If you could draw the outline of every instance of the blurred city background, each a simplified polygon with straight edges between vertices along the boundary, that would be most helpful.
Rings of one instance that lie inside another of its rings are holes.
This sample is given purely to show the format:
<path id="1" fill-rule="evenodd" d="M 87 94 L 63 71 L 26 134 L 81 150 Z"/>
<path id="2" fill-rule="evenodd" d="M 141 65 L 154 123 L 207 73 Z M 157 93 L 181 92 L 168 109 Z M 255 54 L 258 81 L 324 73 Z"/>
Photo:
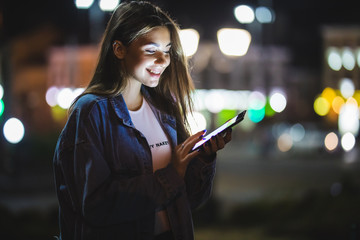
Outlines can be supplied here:
<path id="1" fill-rule="evenodd" d="M 153 2 L 168 12 L 181 26 L 181 40 L 191 66 L 191 73 L 197 89 L 194 93 L 195 110 L 192 130 L 205 129 L 212 130 L 244 109 L 248 110 L 245 120 L 233 130 L 233 141 L 218 154 L 217 170 L 211 199 L 194 214 L 195 233 L 198 240 L 226 239 L 283 240 L 325 239 L 329 240 L 360 239 L 360 164 L 359 157 L 360 53 L 360 9 L 356 1 L 348 0 L 302 0 L 298 1 L 276 0 L 191 0 L 174 1 L 158 0 Z M 52 169 L 52 158 L 57 138 L 66 121 L 68 108 L 75 96 L 82 92 L 91 78 L 96 61 L 102 34 L 113 10 L 120 0 L 3 0 L 0 5 L 0 239 L 53 239 L 58 233 L 57 206 Z"/>

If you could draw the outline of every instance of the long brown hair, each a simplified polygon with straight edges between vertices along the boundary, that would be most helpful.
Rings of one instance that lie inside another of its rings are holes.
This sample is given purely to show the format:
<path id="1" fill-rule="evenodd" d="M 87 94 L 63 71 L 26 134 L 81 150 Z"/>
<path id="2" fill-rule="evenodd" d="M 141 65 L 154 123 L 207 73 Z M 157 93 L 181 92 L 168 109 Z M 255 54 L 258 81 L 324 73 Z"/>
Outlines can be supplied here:
<path id="1" fill-rule="evenodd" d="M 74 103 L 83 95 L 91 93 L 96 95 L 115 96 L 121 94 L 127 84 L 124 70 L 119 63 L 120 60 L 114 55 L 112 45 L 115 40 L 121 41 L 125 46 L 129 46 L 132 42 L 140 36 L 147 33 L 156 27 L 163 26 L 167 27 L 170 33 L 171 42 L 170 57 L 170 64 L 161 76 L 158 86 L 154 88 L 148 88 L 153 100 L 152 103 L 161 110 L 176 117 L 179 136 L 181 141 L 189 135 L 188 128 L 187 113 L 192 112 L 192 108 L 191 93 L 194 89 L 193 83 L 189 73 L 187 60 L 185 56 L 180 42 L 178 25 L 164 12 L 158 7 L 148 2 L 142 1 L 124 2 L 118 6 L 111 17 L 107 26 L 102 40 L 99 58 L 95 72 L 89 84 L 84 92 L 76 99 Z"/>

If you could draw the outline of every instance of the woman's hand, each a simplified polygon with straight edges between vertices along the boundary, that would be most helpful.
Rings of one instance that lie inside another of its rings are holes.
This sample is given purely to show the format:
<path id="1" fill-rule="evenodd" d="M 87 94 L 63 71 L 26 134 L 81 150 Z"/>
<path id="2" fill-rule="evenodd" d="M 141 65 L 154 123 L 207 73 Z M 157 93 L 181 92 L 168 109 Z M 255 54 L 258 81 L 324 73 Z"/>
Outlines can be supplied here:
<path id="1" fill-rule="evenodd" d="M 184 177 L 189 162 L 201 152 L 197 151 L 190 152 L 191 150 L 197 142 L 201 140 L 206 131 L 204 130 L 193 135 L 188 138 L 181 144 L 175 147 L 173 156 L 172 161 L 173 164 L 176 170 L 181 177 Z"/>
<path id="2" fill-rule="evenodd" d="M 201 131 L 191 136 L 187 139 L 181 144 L 175 147 L 174 154 L 172 161 L 173 164 L 178 173 L 181 177 L 185 177 L 186 170 L 189 163 L 193 158 L 199 155 L 206 158 L 206 157 L 211 155 L 215 153 L 219 150 L 225 147 L 228 142 L 231 141 L 231 137 L 232 129 L 230 128 L 222 134 L 218 134 L 214 136 L 208 141 L 198 150 L 190 152 L 196 143 L 202 139 L 206 131 Z"/>
<path id="3" fill-rule="evenodd" d="M 202 155 L 209 156 L 215 153 L 219 150 L 224 148 L 227 143 L 231 141 L 232 135 L 232 128 L 229 128 L 229 129 L 222 134 L 223 133 L 218 134 L 215 136 L 214 136 L 208 141 L 203 145 Z"/>

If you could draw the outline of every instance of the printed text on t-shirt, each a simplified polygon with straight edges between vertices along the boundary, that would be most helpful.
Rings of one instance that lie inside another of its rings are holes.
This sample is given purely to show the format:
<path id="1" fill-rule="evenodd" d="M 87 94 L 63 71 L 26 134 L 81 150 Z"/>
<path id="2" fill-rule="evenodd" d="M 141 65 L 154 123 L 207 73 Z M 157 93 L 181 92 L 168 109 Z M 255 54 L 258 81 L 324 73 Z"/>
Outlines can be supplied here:
<path id="1" fill-rule="evenodd" d="M 151 149 L 155 147 L 159 147 L 164 146 L 169 144 L 168 141 L 162 141 L 164 142 L 160 142 L 155 144 L 150 144 L 149 146 Z"/>

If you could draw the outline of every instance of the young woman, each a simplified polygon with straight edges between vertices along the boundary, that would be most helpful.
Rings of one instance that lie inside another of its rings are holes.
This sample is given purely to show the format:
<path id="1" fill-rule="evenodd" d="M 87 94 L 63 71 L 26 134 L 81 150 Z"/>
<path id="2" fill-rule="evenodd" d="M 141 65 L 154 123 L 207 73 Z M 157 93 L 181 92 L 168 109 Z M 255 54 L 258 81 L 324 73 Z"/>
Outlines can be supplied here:
<path id="1" fill-rule="evenodd" d="M 191 101 L 190 96 L 193 86 L 188 70 L 186 59 L 180 44 L 177 25 L 159 8 L 147 2 L 130 2 L 122 4 L 117 8 L 109 22 L 102 41 L 100 56 L 93 78 L 84 92 L 72 105 L 67 123 L 60 136 L 55 150 L 54 167 L 57 194 L 60 207 L 60 238 L 64 240 L 93 239 L 105 240 L 118 239 L 138 240 L 143 239 L 193 239 L 193 228 L 191 210 L 203 203 L 210 195 L 215 169 L 215 153 L 231 140 L 231 130 L 224 136 L 216 136 L 200 151 L 191 151 L 192 147 L 201 139 L 205 131 L 188 136 L 186 114 L 191 111 Z"/>

